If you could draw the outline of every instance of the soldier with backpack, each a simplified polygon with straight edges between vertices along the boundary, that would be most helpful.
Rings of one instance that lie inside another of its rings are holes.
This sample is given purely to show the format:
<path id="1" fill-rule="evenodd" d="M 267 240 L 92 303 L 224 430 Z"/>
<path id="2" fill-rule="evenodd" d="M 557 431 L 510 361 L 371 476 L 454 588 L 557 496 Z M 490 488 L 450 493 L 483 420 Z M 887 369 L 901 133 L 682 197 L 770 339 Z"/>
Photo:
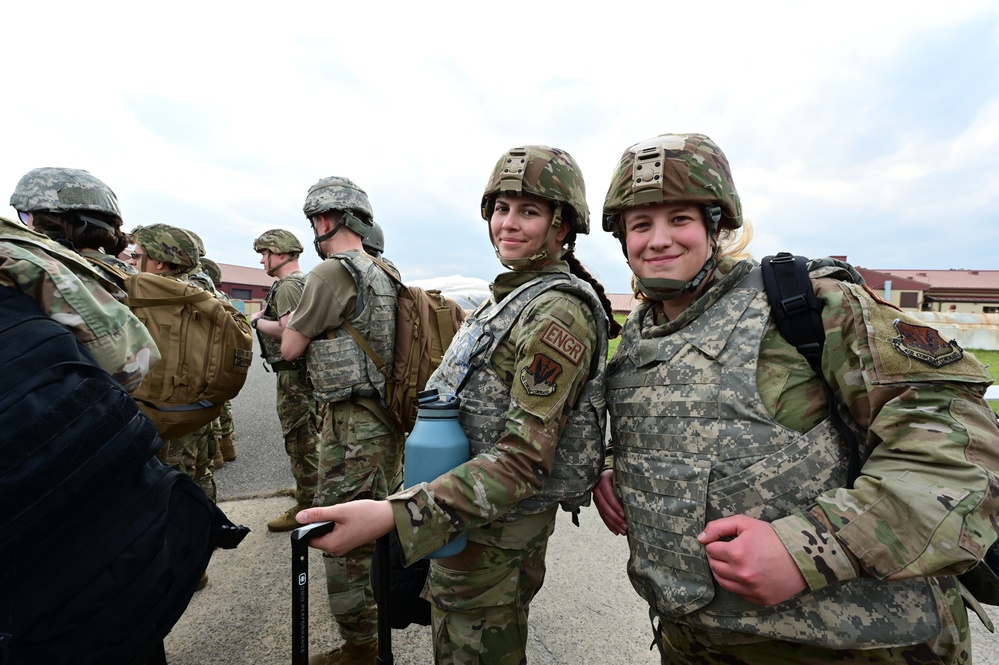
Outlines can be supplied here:
<path id="1" fill-rule="evenodd" d="M 983 397 L 990 376 L 971 354 L 885 301 L 833 263 L 808 278 L 825 335 L 817 372 L 777 325 L 785 316 L 771 307 L 760 266 L 744 253 L 749 237 L 727 159 L 715 143 L 701 134 L 664 134 L 628 147 L 617 166 L 603 206 L 603 228 L 618 238 L 634 275 L 638 306 L 628 318 L 619 347 L 607 370 L 607 397 L 612 440 L 607 467 L 593 493 L 606 527 L 630 541 L 629 578 L 659 621 L 654 633 L 665 663 L 968 663 L 972 655 L 966 606 L 987 617 L 956 576 L 976 568 L 997 535 L 995 517 L 999 502 L 999 428 Z M 774 300 L 788 313 L 809 305 L 806 296 Z"/>
<path id="2" fill-rule="evenodd" d="M 470 663 L 517 665 L 525 662 L 530 604 L 543 583 L 548 540 L 554 530 L 559 506 L 575 511 L 589 502 L 589 492 L 602 468 L 605 424 L 603 384 L 608 338 L 618 332 L 609 322 L 612 308 L 601 287 L 572 253 L 577 236 L 590 230 L 583 177 L 573 157 L 558 148 L 532 144 L 504 152 L 492 170 L 479 204 L 497 260 L 507 269 L 495 279 L 491 295 L 462 325 L 426 387 L 461 397 L 459 421 L 469 441 L 472 459 L 428 483 L 416 484 L 382 501 L 366 501 L 311 509 L 299 516 L 303 521 L 334 520 L 337 528 L 312 543 L 329 551 L 343 552 L 396 529 L 407 564 L 422 558 L 464 533 L 468 536 L 465 550 L 454 556 L 432 560 L 424 596 L 431 604 L 434 659 L 437 664 Z"/>
<path id="3" fill-rule="evenodd" d="M 305 274 L 300 268 L 299 257 L 304 248 L 294 233 L 281 229 L 272 229 L 261 234 L 254 242 L 254 250 L 262 255 L 260 261 L 268 275 L 277 278 L 270 288 L 262 309 L 251 316 L 251 324 L 256 331 L 264 360 L 277 377 L 277 411 L 295 485 L 294 492 L 295 506 L 268 522 L 268 530 L 275 532 L 289 531 L 299 526 L 294 516 L 297 512 L 313 505 L 318 479 L 318 442 L 322 425 L 323 404 L 317 401 L 308 380 L 305 358 L 287 362 L 281 354 L 281 339 L 292 313 L 300 302 L 305 284 Z"/>
<path id="4" fill-rule="evenodd" d="M 181 282 L 189 282 L 189 272 L 198 265 L 199 255 L 196 244 L 186 230 L 165 224 L 155 224 L 135 229 L 132 234 L 135 244 L 132 263 L 141 272 L 155 274 Z M 217 495 L 217 490 L 213 475 L 214 465 L 209 451 L 211 439 L 211 421 L 191 432 L 174 438 L 164 439 L 164 445 L 158 457 L 165 463 L 188 475 L 214 501 Z"/>
<path id="5" fill-rule="evenodd" d="M 326 404 L 319 446 L 317 501 L 324 506 L 360 499 L 382 499 L 401 477 L 402 438 L 384 407 L 386 378 L 353 337 L 342 326 L 349 322 L 381 358 L 393 358 L 398 291 L 395 282 L 363 251 L 362 242 L 372 228 L 372 209 L 366 193 L 350 179 L 335 176 L 322 179 L 310 188 L 302 209 L 315 234 L 314 245 L 323 261 L 308 274 L 301 299 L 282 335 L 281 354 L 290 363 L 305 356 L 316 399 Z M 328 664 L 374 662 L 377 651 L 377 616 L 369 577 L 374 546 L 370 543 L 344 556 L 324 556 L 330 607 L 345 644 L 312 660 Z"/>
<path id="6" fill-rule="evenodd" d="M 115 193 L 103 181 L 80 169 L 44 167 L 30 171 L 20 179 L 10 199 L 10 205 L 17 211 L 21 224 L 0 217 L 0 283 L 23 291 L 35 299 L 45 312 L 71 329 L 101 365 L 129 391 L 134 391 L 160 358 L 160 353 L 147 330 L 122 302 L 126 296 L 116 275 L 95 268 L 94 264 L 81 257 L 79 251 L 90 252 L 116 264 L 122 263 L 112 256 L 129 244 L 121 232 L 121 213 Z"/>

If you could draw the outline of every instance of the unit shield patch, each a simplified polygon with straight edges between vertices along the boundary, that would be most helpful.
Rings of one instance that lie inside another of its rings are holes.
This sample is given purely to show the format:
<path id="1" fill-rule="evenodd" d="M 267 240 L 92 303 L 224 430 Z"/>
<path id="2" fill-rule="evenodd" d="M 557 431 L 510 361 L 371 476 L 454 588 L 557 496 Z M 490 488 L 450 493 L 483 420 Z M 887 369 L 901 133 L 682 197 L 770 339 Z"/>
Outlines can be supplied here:
<path id="1" fill-rule="evenodd" d="M 947 342 L 940 336 L 939 332 L 930 327 L 915 325 L 897 319 L 892 323 L 899 335 L 892 340 L 895 348 L 904 355 L 937 367 L 958 361 L 963 357 L 963 349 L 954 341 Z"/>
<path id="2" fill-rule="evenodd" d="M 562 372 L 562 366 L 556 361 L 541 353 L 536 353 L 530 366 L 521 368 L 520 379 L 528 395 L 537 396 L 548 396 L 555 392 L 557 385 L 556 380 Z"/>

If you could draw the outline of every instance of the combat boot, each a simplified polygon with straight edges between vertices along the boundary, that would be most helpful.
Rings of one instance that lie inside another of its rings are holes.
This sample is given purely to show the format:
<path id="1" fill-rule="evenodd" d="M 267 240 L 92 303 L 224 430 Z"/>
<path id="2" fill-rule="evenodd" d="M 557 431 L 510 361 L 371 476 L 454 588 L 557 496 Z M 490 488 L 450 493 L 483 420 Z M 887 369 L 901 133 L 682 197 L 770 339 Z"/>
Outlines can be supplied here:
<path id="1" fill-rule="evenodd" d="M 277 517 L 268 522 L 267 527 L 270 532 L 281 532 L 290 531 L 303 525 L 297 522 L 295 518 L 298 512 L 312 507 L 312 504 L 298 503 Z"/>
<path id="2" fill-rule="evenodd" d="M 233 440 L 233 434 L 231 433 L 222 437 L 219 442 L 219 449 L 221 452 L 224 461 L 233 461 L 237 459 L 237 454 Z"/>
<path id="3" fill-rule="evenodd" d="M 224 460 L 222 452 L 220 446 L 216 446 L 216 450 L 214 454 L 213 461 L 213 465 L 216 470 L 221 468 L 224 464 Z"/>
<path id="4" fill-rule="evenodd" d="M 346 642 L 340 648 L 332 650 L 327 653 L 310 657 L 308 665 L 375 665 L 378 653 L 378 640 L 374 639 L 360 644 Z"/>

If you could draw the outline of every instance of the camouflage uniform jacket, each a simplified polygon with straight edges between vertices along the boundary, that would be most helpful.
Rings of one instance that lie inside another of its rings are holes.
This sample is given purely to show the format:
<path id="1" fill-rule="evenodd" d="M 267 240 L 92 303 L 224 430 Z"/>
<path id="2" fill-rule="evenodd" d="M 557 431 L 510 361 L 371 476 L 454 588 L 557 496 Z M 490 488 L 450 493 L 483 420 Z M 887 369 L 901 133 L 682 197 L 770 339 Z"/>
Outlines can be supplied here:
<path id="1" fill-rule="evenodd" d="M 124 288 L 124 282 L 131 275 L 138 274 L 134 266 L 118 258 L 97 250 L 79 250 L 80 255 L 87 259 L 93 268 L 109 281 L 113 282 L 120 288 Z"/>
<path id="2" fill-rule="evenodd" d="M 503 386 L 496 386 L 492 380 L 471 380 L 461 394 L 463 406 L 462 423 L 478 451 L 470 460 L 429 483 L 419 484 L 390 497 L 406 561 L 416 561 L 466 531 L 471 541 L 512 549 L 520 546 L 534 534 L 517 533 L 518 521 L 504 522 L 499 519 L 543 489 L 555 465 L 556 451 L 567 429 L 568 418 L 594 368 L 603 369 L 598 356 L 606 356 L 606 336 L 596 330 L 603 324 L 602 309 L 592 311 L 590 302 L 578 292 L 560 290 L 556 287 L 571 282 L 551 279 L 546 290 L 525 306 L 518 317 L 503 327 L 496 325 L 496 343 L 487 370 L 473 372 L 498 378 Z M 502 310 L 516 288 L 537 278 L 538 272 L 508 272 L 497 277 L 493 295 L 467 321 L 446 355 L 438 374 L 427 383 L 451 383 L 440 378 L 453 371 L 452 363 L 461 363 L 479 371 L 481 358 L 461 340 L 471 341 L 465 331 L 490 314 L 490 307 Z M 593 409 L 588 416 L 592 423 L 604 409 L 599 396 L 594 394 L 590 404 L 582 404 L 580 410 Z M 544 273 L 568 273 L 568 267 L 563 261 L 546 266 Z M 496 389 L 496 394 L 478 394 L 481 388 Z M 595 451 L 591 464 L 600 464 L 600 453 Z M 526 503 L 531 512 L 544 508 Z M 492 410 L 490 399 L 500 400 Z"/>
<path id="3" fill-rule="evenodd" d="M 982 395 L 990 380 L 975 359 L 949 344 L 933 362 L 919 361 L 914 328 L 927 329 L 859 286 L 835 279 L 812 279 L 815 292 L 824 302 L 824 375 L 861 431 L 863 470 L 853 490 L 844 489 L 847 447 L 829 423 L 822 386 L 803 358 L 781 337 L 772 320 L 759 272 L 751 262 L 721 261 L 717 281 L 674 322 L 663 321 L 649 302 L 638 307 L 628 319 L 620 347 L 608 370 L 608 406 L 611 416 L 615 482 L 625 504 L 632 556 L 628 571 L 635 587 L 664 618 L 708 631 L 720 644 L 731 634 L 794 641 L 830 648 L 866 648 L 926 642 L 940 632 L 942 596 L 933 576 L 960 573 L 973 566 L 996 535 L 989 519 L 997 509 L 998 430 Z M 770 609 L 754 605 L 714 585 L 702 547 L 694 540 L 707 521 L 737 513 L 771 522 L 810 585 L 807 591 Z"/>
<path id="4" fill-rule="evenodd" d="M 0 284 L 19 289 L 33 298 L 44 312 L 70 329 L 94 356 L 98 363 L 129 391 L 134 391 L 161 357 L 153 339 L 143 325 L 121 301 L 126 295 L 114 284 L 95 271 L 83 257 L 16 223 L 0 217 Z"/>
<path id="5" fill-rule="evenodd" d="M 553 289 L 573 294 L 588 305 L 596 320 L 597 349 L 607 349 L 607 317 L 596 294 L 588 283 L 568 273 L 552 273 L 527 282 L 516 289 L 499 303 L 489 301 L 481 305 L 459 332 L 446 354 L 441 366 L 428 381 L 427 388 L 436 388 L 443 394 L 455 394 L 464 378 L 469 378 L 461 393 L 459 421 L 469 440 L 471 456 L 488 452 L 505 431 L 508 410 L 511 402 L 511 384 L 504 381 L 491 364 L 494 352 L 527 306 L 544 292 Z M 556 449 L 554 463 L 542 488 L 534 495 L 523 500 L 499 520 L 510 521 L 521 516 L 543 512 L 561 502 L 566 510 L 575 510 L 589 503 L 589 493 L 602 469 L 606 420 L 604 389 L 606 356 L 605 352 L 592 354 L 589 376 L 570 415 Z M 578 339 L 554 321 L 544 337 L 556 350 L 570 358 L 579 358 L 585 349 Z M 545 391 L 555 392 L 554 381 L 550 387 L 543 373 L 546 369 L 536 364 L 520 371 Z M 470 360 L 473 353 L 481 368 L 471 372 Z"/>
<path id="6" fill-rule="evenodd" d="M 306 354 L 309 377 L 313 383 L 316 399 L 322 402 L 335 402 L 357 397 L 377 399 L 384 398 L 386 377 L 342 325 L 326 331 L 326 338 L 317 338 L 309 343 Z M 366 255 L 360 252 L 344 252 L 327 257 L 326 261 L 339 261 L 349 272 L 358 286 L 352 315 L 344 314 L 344 320 L 350 322 L 381 359 L 391 362 L 393 357 L 397 299 L 398 294 L 395 282 Z"/>
<path id="7" fill-rule="evenodd" d="M 262 317 L 267 320 L 278 321 L 296 307 L 300 301 L 304 288 L 306 275 L 301 271 L 295 271 L 273 282 L 264 301 Z M 258 338 L 261 344 L 263 359 L 270 365 L 287 363 L 281 353 L 281 340 L 258 332 Z"/>

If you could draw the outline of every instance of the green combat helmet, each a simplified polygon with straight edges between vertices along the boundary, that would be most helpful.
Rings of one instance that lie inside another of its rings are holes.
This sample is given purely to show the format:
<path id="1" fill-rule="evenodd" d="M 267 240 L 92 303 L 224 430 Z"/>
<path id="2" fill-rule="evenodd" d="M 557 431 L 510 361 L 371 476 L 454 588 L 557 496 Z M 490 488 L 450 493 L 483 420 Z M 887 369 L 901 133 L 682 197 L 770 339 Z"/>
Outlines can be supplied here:
<path id="1" fill-rule="evenodd" d="M 221 282 L 222 278 L 221 270 L 217 263 L 212 260 L 205 257 L 203 257 L 199 260 L 204 271 L 213 282 L 213 283 L 217 285 Z"/>
<path id="2" fill-rule="evenodd" d="M 144 254 L 142 258 L 141 270 L 145 271 L 145 266 L 147 258 L 177 266 L 167 274 L 185 274 L 197 266 L 200 259 L 200 255 L 196 244 L 188 231 L 165 224 L 154 224 L 147 227 L 139 227 L 134 230 L 132 235 L 136 242 L 142 247 Z"/>
<path id="3" fill-rule="evenodd" d="M 513 270 L 524 269 L 542 264 L 548 257 L 547 244 L 564 219 L 570 222 L 571 228 L 579 234 L 589 234 L 589 211 L 585 196 L 585 186 L 581 171 L 575 160 L 563 150 L 542 145 L 530 145 L 511 149 L 498 160 L 486 185 L 481 202 L 481 216 L 488 222 L 491 218 L 497 196 L 501 194 L 532 194 L 553 202 L 556 206 L 548 236 L 537 254 L 523 259 L 505 259 L 497 255 L 503 265 Z"/>
<path id="4" fill-rule="evenodd" d="M 276 254 L 288 254 L 298 256 L 303 250 L 303 246 L 294 234 L 284 229 L 274 229 L 263 232 L 254 242 L 253 248 L 257 253 L 266 250 Z"/>
<path id="5" fill-rule="evenodd" d="M 365 251 L 372 256 L 379 258 L 384 251 L 384 233 L 382 228 L 376 221 L 372 220 L 372 227 L 366 238 L 363 239 L 362 245 Z"/>
<path id="6" fill-rule="evenodd" d="M 337 176 L 332 176 L 320 180 L 310 188 L 303 209 L 305 216 L 311 220 L 313 216 L 334 210 L 343 212 L 342 220 L 328 233 L 315 238 L 314 244 L 317 252 L 322 259 L 326 258 L 320 247 L 321 243 L 335 234 L 342 226 L 346 226 L 363 239 L 369 234 L 372 224 L 373 214 L 367 193 L 348 178 Z"/>
<path id="7" fill-rule="evenodd" d="M 10 205 L 16 210 L 23 212 L 49 211 L 55 213 L 75 212 L 82 222 L 96 225 L 114 233 L 116 228 L 104 221 L 85 215 L 88 211 L 106 214 L 116 219 L 116 227 L 121 225 L 122 214 L 115 194 L 104 182 L 84 170 L 58 167 L 41 167 L 29 171 L 19 180 L 10 199 Z"/>
<path id="8" fill-rule="evenodd" d="M 254 242 L 254 251 L 259 252 L 268 251 L 274 254 L 285 254 L 289 256 L 285 261 L 275 266 L 270 266 L 270 259 L 267 260 L 266 273 L 270 276 L 275 276 L 278 270 L 285 265 L 298 258 L 303 250 L 303 246 L 294 234 L 282 229 L 273 229 L 264 232 Z"/>
<path id="9" fill-rule="evenodd" d="M 625 238 L 621 221 L 623 211 L 636 206 L 669 203 L 682 203 L 702 206 L 709 233 L 714 236 L 720 228 L 737 229 L 743 225 L 742 208 L 727 159 L 719 147 L 708 137 L 702 134 L 664 134 L 636 144 L 624 151 L 615 170 L 603 207 L 602 228 L 619 239 L 627 258 Z M 641 292 L 656 300 L 667 300 L 696 290 L 715 265 L 717 245 L 714 252 L 692 281 L 635 278 Z"/>

